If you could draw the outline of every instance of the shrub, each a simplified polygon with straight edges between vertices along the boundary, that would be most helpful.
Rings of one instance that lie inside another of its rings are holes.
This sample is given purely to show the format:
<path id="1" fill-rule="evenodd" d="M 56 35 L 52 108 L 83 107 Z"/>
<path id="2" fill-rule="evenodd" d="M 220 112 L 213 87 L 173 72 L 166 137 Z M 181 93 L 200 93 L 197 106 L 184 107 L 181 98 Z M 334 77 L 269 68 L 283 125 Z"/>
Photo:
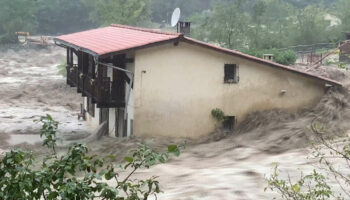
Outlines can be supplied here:
<path id="1" fill-rule="evenodd" d="M 279 51 L 275 49 L 262 50 L 258 50 L 250 49 L 252 50 L 247 50 L 242 52 L 259 58 L 263 58 L 263 55 L 266 54 L 273 54 L 274 56 L 274 62 L 285 65 L 294 65 L 297 59 L 297 55 L 294 51 L 290 50 L 283 51 Z"/>
<path id="2" fill-rule="evenodd" d="M 55 150 L 56 139 L 56 131 L 58 126 L 58 122 L 54 120 L 48 115 L 39 119 L 43 124 L 41 131 L 41 136 L 46 136 L 43 145 L 53 150 L 52 154 L 46 156 L 42 163 L 40 170 L 35 170 L 32 164 L 37 162 L 34 157 L 33 153 L 15 149 L 7 152 L 0 162 L 0 199 L 6 200 L 19 199 L 26 199 L 30 200 L 39 199 L 68 199 L 85 200 L 89 199 L 124 200 L 132 200 L 147 199 L 151 195 L 156 195 L 161 192 L 158 182 L 154 176 L 146 180 L 129 180 L 135 171 L 143 167 L 147 168 L 158 163 L 162 163 L 166 161 L 171 153 L 176 155 L 180 154 L 178 146 L 174 145 L 169 146 L 167 152 L 161 153 L 155 151 L 144 145 L 140 145 L 138 149 L 133 151 L 132 157 L 125 157 L 126 164 L 122 167 L 117 167 L 107 160 L 113 159 L 113 155 L 102 159 L 96 155 L 89 155 L 87 146 L 83 144 L 75 144 L 69 148 L 68 152 L 62 156 L 58 156 Z M 122 170 L 131 169 L 131 171 L 125 178 L 121 179 L 117 169 Z M 115 179 L 115 185 L 107 184 L 105 181 Z"/>
<path id="3" fill-rule="evenodd" d="M 312 173 L 305 176 L 301 174 L 301 178 L 298 181 L 294 182 L 291 181 L 290 178 L 287 180 L 279 179 L 278 168 L 276 164 L 273 173 L 268 180 L 268 187 L 264 190 L 271 189 L 272 191 L 276 190 L 281 194 L 282 199 L 291 200 L 289 199 L 298 200 L 316 200 L 329 199 L 333 193 L 329 185 L 327 184 L 326 179 L 323 175 L 319 173 L 315 170 Z"/>
<path id="4" fill-rule="evenodd" d="M 289 176 L 287 180 L 280 179 L 276 165 L 271 176 L 267 179 L 268 183 L 268 187 L 264 190 L 270 189 L 273 191 L 278 191 L 282 199 L 305 200 L 303 199 L 312 200 L 335 199 L 344 199 L 344 194 L 349 200 L 350 196 L 350 175 L 347 170 L 350 166 L 350 142 L 346 139 L 341 142 L 339 141 L 335 141 L 331 138 L 323 138 L 326 133 L 325 128 L 322 124 L 316 123 L 311 124 L 311 130 L 319 137 L 316 137 L 320 140 L 320 144 L 313 145 L 313 154 L 315 158 L 318 158 L 321 168 L 327 170 L 329 175 L 326 176 L 318 172 L 314 169 L 312 174 L 304 175 L 302 173 L 300 179 L 293 183 Z M 328 185 L 334 180 L 330 180 L 329 177 L 333 177 L 340 188 L 336 190 Z M 339 162 L 344 164 L 344 168 L 337 165 L 338 160 Z"/>
<path id="5" fill-rule="evenodd" d="M 58 70 L 58 74 L 59 74 L 65 77 L 67 76 L 67 72 L 66 67 L 67 66 L 66 61 L 63 61 L 61 64 L 57 65 Z"/>
<path id="6" fill-rule="evenodd" d="M 275 51 L 275 62 L 279 63 L 280 64 L 287 65 L 291 65 L 295 64 L 296 60 L 297 60 L 297 56 L 295 52 L 290 50 L 286 50 L 288 51 Z"/>
<path id="7" fill-rule="evenodd" d="M 218 108 L 216 108 L 212 110 L 211 113 L 212 117 L 218 121 L 219 122 L 223 122 L 225 120 L 225 116 L 224 112 L 220 109 Z"/>

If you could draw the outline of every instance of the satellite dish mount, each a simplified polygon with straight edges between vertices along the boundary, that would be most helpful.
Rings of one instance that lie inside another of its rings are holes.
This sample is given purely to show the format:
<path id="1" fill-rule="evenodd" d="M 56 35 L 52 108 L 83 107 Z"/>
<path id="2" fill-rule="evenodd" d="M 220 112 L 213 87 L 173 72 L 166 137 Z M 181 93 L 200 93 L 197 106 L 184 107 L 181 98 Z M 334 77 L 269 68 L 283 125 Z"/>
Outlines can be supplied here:
<path id="1" fill-rule="evenodd" d="M 191 35 L 190 34 L 190 27 L 191 23 L 190 22 L 178 21 L 180 20 L 181 12 L 180 8 L 175 8 L 175 10 L 173 12 L 171 19 L 171 26 L 174 27 L 175 27 L 176 25 L 178 34 L 179 32 L 187 36 Z"/>

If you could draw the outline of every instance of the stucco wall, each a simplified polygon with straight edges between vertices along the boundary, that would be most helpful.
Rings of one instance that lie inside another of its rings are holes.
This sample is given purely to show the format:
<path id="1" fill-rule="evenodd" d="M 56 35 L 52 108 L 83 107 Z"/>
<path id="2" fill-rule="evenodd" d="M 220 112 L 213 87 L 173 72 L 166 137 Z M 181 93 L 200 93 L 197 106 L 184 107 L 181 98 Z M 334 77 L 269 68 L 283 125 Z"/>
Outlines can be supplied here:
<path id="1" fill-rule="evenodd" d="M 134 117 L 134 135 L 157 135 L 177 137 L 190 137 L 195 138 L 212 132 L 215 128 L 215 121 L 210 115 L 212 108 L 220 108 L 228 115 L 236 116 L 239 124 L 249 112 L 277 108 L 294 112 L 299 109 L 310 107 L 319 101 L 324 92 L 324 84 L 318 81 L 286 71 L 263 65 L 243 59 L 186 43 L 181 42 L 178 46 L 167 44 L 136 51 L 135 56 Z M 224 84 L 224 64 L 239 64 L 239 73 L 240 81 L 236 84 Z M 287 91 L 285 95 L 280 95 L 282 89 Z"/>

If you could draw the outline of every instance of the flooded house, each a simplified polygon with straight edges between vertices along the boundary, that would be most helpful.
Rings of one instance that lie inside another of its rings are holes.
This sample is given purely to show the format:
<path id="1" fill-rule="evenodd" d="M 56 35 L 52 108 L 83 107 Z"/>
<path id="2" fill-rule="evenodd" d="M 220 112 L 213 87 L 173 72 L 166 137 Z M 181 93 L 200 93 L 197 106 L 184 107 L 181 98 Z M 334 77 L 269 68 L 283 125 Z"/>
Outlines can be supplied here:
<path id="1" fill-rule="evenodd" d="M 96 128 L 106 121 L 109 134 L 114 137 L 126 137 L 131 135 L 142 136 L 160 136 L 196 138 L 209 134 L 215 130 L 217 122 L 211 115 L 211 111 L 217 107 L 225 113 L 231 128 L 243 121 L 248 114 L 254 111 L 259 111 L 271 109 L 279 109 L 291 112 L 309 108 L 316 104 L 330 87 L 341 87 L 341 83 L 294 69 L 290 67 L 196 40 L 179 33 L 166 32 L 120 25 L 111 25 L 106 27 L 60 36 L 54 39 L 56 44 L 67 49 L 67 84 L 77 88 L 77 92 L 82 94 L 83 98 L 81 113 L 92 127 Z"/>

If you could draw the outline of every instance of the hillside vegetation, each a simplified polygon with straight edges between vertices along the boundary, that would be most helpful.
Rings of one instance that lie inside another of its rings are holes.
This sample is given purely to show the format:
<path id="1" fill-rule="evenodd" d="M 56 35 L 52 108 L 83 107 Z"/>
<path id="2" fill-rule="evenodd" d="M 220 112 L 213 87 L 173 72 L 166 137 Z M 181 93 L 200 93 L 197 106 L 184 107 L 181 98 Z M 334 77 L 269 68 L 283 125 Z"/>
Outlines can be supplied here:
<path id="1" fill-rule="evenodd" d="M 219 44 L 228 48 L 241 50 L 281 48 L 294 45 L 330 42 L 335 42 L 344 39 L 344 32 L 350 30 L 350 1 L 346 0 L 253 0 L 247 1 L 237 0 L 127 0 L 46 0 L 1 0 L 0 5 L 0 41 L 4 43 L 15 42 L 16 38 L 15 31 L 28 31 L 32 34 L 56 35 L 74 32 L 107 25 L 112 23 L 116 23 L 154 28 L 169 28 L 171 13 L 175 7 L 180 7 L 182 11 L 182 20 L 189 20 L 193 22 L 192 37 L 202 40 Z"/>

